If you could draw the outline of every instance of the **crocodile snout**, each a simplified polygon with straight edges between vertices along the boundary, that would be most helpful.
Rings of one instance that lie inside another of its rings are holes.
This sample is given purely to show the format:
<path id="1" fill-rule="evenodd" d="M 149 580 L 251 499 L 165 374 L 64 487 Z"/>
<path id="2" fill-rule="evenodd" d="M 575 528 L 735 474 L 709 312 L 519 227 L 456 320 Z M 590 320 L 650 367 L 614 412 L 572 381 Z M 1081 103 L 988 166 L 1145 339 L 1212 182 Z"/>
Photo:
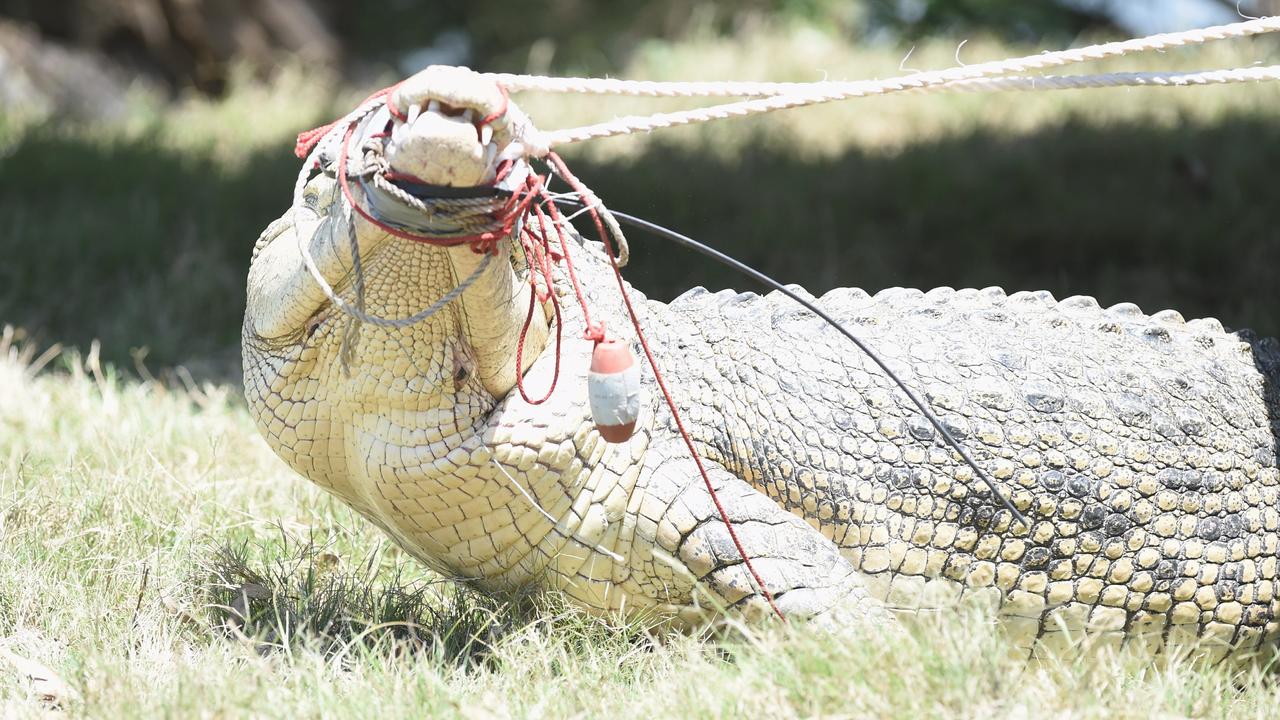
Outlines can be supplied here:
<path id="1" fill-rule="evenodd" d="M 467 69 L 445 66 L 432 66 L 401 83 L 391 94 L 390 103 L 405 120 L 397 123 L 387 144 L 387 157 L 394 170 L 428 184 L 458 187 L 467 187 L 488 184 L 495 177 L 498 153 L 510 140 L 504 115 L 506 97 L 499 86 L 490 79 Z"/>

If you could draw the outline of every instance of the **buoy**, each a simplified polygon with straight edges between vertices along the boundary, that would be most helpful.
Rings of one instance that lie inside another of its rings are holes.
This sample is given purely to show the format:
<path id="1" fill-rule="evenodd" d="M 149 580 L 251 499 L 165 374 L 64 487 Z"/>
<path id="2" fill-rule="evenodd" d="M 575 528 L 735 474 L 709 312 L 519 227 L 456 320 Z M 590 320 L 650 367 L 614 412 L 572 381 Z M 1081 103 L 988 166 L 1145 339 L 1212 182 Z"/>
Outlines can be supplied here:
<path id="1" fill-rule="evenodd" d="M 588 381 L 588 396 L 592 417 L 601 436 L 610 443 L 623 443 L 632 436 L 639 415 L 641 395 L 639 364 L 627 344 L 613 338 L 607 338 L 594 346 Z"/>

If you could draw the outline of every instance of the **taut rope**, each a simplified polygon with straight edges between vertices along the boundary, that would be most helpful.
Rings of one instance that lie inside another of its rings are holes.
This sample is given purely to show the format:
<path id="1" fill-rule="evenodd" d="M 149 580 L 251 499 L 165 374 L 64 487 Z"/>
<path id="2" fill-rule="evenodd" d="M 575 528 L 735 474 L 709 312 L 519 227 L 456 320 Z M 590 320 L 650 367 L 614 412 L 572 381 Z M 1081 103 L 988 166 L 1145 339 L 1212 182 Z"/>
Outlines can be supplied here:
<path id="1" fill-rule="evenodd" d="M 1083 76 L 1074 80 L 1055 79 L 1038 85 L 1035 78 L 1015 78 L 1010 75 L 1127 55 L 1265 34 L 1280 30 L 1280 15 L 1226 25 L 1101 44 L 877 80 L 794 83 L 724 82 L 665 82 L 578 78 L 559 78 L 505 74 L 489 75 L 512 93 L 526 90 L 663 97 L 753 97 L 757 99 L 647 116 L 631 116 L 586 126 L 547 132 L 527 131 L 521 139 L 527 154 L 538 158 L 556 146 L 592 139 L 622 135 L 848 99 L 912 91 L 929 92 L 1003 90 L 1031 90 L 1134 85 L 1183 85 L 1280 80 L 1280 66 L 1194 73 L 1114 74 Z"/>

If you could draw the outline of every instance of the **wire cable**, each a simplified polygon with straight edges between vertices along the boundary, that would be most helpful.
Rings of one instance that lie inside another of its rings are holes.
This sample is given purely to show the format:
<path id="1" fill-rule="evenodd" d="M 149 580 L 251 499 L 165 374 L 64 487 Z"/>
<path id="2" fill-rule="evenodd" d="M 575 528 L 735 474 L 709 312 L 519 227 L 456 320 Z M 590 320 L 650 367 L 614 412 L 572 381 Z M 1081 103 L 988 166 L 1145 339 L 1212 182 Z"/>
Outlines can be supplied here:
<path id="1" fill-rule="evenodd" d="M 922 398 L 905 383 L 871 347 L 823 310 L 766 274 L 721 251 L 661 225 L 615 210 L 610 211 L 624 223 L 675 243 L 703 255 L 785 295 L 832 327 L 845 337 L 878 366 L 893 383 L 905 394 L 945 441 L 981 479 L 1003 506 L 1018 521 L 1029 530 L 1031 525 L 1021 511 L 1004 495 L 989 474 L 981 468 L 964 447 L 950 432 Z M 562 197 L 554 199 L 557 204 L 573 208 L 584 207 L 583 203 L 573 198 Z"/>

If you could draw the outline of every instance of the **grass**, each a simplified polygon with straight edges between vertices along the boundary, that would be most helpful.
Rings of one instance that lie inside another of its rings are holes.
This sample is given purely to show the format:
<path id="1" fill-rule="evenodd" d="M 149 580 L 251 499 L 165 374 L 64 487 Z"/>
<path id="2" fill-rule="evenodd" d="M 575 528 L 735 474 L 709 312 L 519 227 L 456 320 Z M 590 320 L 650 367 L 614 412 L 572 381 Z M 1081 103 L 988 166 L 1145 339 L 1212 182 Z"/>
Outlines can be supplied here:
<path id="1" fill-rule="evenodd" d="M 247 86 L 228 100 L 216 103 L 191 99 L 164 113 L 144 105 L 129 123 L 109 126 L 77 126 L 15 121 L 0 130 L 0 250 L 10 260 L 0 265 L 0 316 L 56 340 L 86 348 L 92 339 L 102 339 L 106 359 L 133 368 L 135 355 L 162 367 L 181 361 L 226 369 L 235 366 L 247 257 L 263 221 L 278 215 L 286 204 L 298 163 L 283 149 L 283 140 L 299 125 L 318 122 L 328 114 L 329 95 L 286 73 L 273 88 Z M 283 195 L 264 191 L 268 187 L 286 188 Z"/>
<path id="2" fill-rule="evenodd" d="M 1254 671 L 1238 675 L 1176 662 L 1157 668 L 1130 656 L 1101 653 L 1030 666 L 1012 658 L 1004 639 L 976 617 L 943 615 L 892 641 L 875 635 L 828 637 L 803 627 L 768 628 L 719 642 L 680 636 L 656 638 L 587 618 L 543 597 L 515 608 L 437 583 L 341 505 L 299 481 L 271 454 L 226 390 L 208 385 L 193 392 L 128 381 L 76 356 L 61 356 L 45 371 L 31 373 L 32 354 L 9 340 L 0 351 L 0 576 L 0 717 L 43 717 L 50 703 L 5 657 L 36 663 L 63 682 L 53 698 L 70 717 L 540 717 L 546 716 L 795 717 L 1271 717 L 1280 695 L 1273 677 Z"/>
<path id="3" fill-rule="evenodd" d="M 465 666 L 485 661 L 492 650 L 492 641 L 515 609 L 456 585 L 430 578 L 406 579 L 417 574 L 409 565 L 383 563 L 382 552 L 375 552 L 347 569 L 339 556 L 316 543 L 314 537 L 294 538 L 281 527 L 279 536 L 270 542 L 223 544 L 213 550 L 196 582 L 205 598 L 209 621 L 229 637 L 251 643 L 260 654 L 304 648 L 331 657 L 349 655 L 355 646 L 403 653 L 429 654 Z M 515 608 L 526 611 L 532 607 L 525 602 Z"/>
<path id="4" fill-rule="evenodd" d="M 121 379 L 75 356 L 62 356 L 45 372 L 31 373 L 32 354 L 10 340 L 0 349 L 0 579 L 0 717 L 45 717 L 50 684 L 34 685 L 4 657 L 33 661 L 64 683 L 51 694 L 67 716 L 452 717 L 626 716 L 1067 717 L 1269 717 L 1280 700 L 1280 687 L 1270 675 L 1198 668 L 1177 660 L 1161 667 L 1106 653 L 1030 666 L 1012 658 L 1003 637 L 981 621 L 945 614 L 891 641 L 872 632 L 831 638 L 800 626 L 764 629 L 716 643 L 682 636 L 656 638 L 578 615 L 546 597 L 512 608 L 436 582 L 342 506 L 294 477 L 269 451 L 225 390 L 208 385 L 192 393 Z"/>
<path id="5" fill-rule="evenodd" d="M 1275 83 L 1209 88 L 899 96 L 856 101 L 581 145 L 567 153 L 577 172 L 611 204 L 700 237 L 818 293 L 836 285 L 989 286 L 1097 295 L 1105 305 L 1130 300 L 1152 311 L 1173 306 L 1189 316 L 1217 315 L 1226 324 L 1280 335 L 1280 310 L 1272 281 L 1280 260 L 1280 233 L 1270 213 L 1280 142 L 1274 115 L 1280 89 Z M 0 114 L 0 303 L 0 320 L 83 349 L 98 338 L 104 360 L 123 366 L 188 364 L 199 377 L 235 377 L 245 269 L 256 234 L 285 208 L 298 161 L 292 156 L 293 135 L 354 105 L 363 92 L 336 87 L 331 79 L 287 70 L 269 87 L 242 80 L 224 101 L 188 99 L 168 109 L 142 103 L 132 119 L 116 125 L 69 125 Z M 645 46 L 624 74 L 650 79 L 739 78 L 794 80 L 883 76 L 950 65 L 1037 51 L 985 42 L 928 41 L 911 52 L 858 48 L 813 32 L 774 33 L 765 29 L 743 38 Z M 650 294 L 668 298 L 693 285 L 744 287 L 743 281 L 692 257 L 673 262 L 669 248 L 637 237 L 631 278 Z M 1088 66 L 1092 70 L 1241 66 L 1280 59 L 1275 39 L 1262 38 Z M 676 101 L 530 96 L 518 99 L 543 128 L 559 128 L 623 114 L 689 105 Z"/>
<path id="6" fill-rule="evenodd" d="M 1030 666 L 1012 659 L 1003 638 L 978 619 L 948 615 L 924 623 L 902 638 L 822 636 L 802 627 L 766 628 L 735 639 L 657 638 L 582 616 L 545 597 L 508 605 L 439 583 L 345 507 L 294 477 L 261 442 L 239 400 L 234 377 L 245 270 L 254 236 L 286 206 L 293 173 L 292 133 L 330 117 L 361 94 L 287 72 L 271 87 L 243 83 L 224 101 L 185 100 L 172 109 L 141 104 L 135 118 L 119 126 L 71 126 L 0 114 L 0 319 L 28 328 L 0 338 L 0 718 L 43 716 L 52 700 L 73 716 L 480 717 L 579 715 L 941 717 L 1271 717 L 1280 697 L 1274 678 L 1172 662 L 1163 668 L 1103 652 Z M 1151 311 L 1168 305 L 1276 335 L 1280 325 L 1273 279 L 1280 255 L 1271 197 L 1280 150 L 1274 85 L 1200 90 L 888 98 L 581 147 L 569 160 L 611 204 L 689 232 L 815 291 L 837 284 L 986 285 L 1098 294 L 1104 303 L 1135 300 Z M 738 46 L 714 40 L 646 48 L 626 74 L 636 77 L 812 79 L 820 67 L 836 78 L 895 74 L 903 54 L 850 48 L 820 36 L 760 33 Z M 714 287 L 742 283 L 634 237 L 632 279 L 657 296 L 669 296 L 696 282 Z M 544 128 L 563 127 L 618 113 L 671 106 L 530 97 L 527 108 Z M 1160 56 L 1164 67 L 1223 66 L 1275 60 L 1275 44 L 1252 42 Z M 933 41 L 911 54 L 911 68 L 948 66 L 956 45 Z M 973 42 L 962 50 L 968 62 L 1030 50 Z M 147 367 L 190 366 L 166 384 L 148 380 Z M 64 686 L 30 682 L 29 674 L 59 677 Z M 60 354 L 35 352 L 56 341 L 72 349 Z"/>

